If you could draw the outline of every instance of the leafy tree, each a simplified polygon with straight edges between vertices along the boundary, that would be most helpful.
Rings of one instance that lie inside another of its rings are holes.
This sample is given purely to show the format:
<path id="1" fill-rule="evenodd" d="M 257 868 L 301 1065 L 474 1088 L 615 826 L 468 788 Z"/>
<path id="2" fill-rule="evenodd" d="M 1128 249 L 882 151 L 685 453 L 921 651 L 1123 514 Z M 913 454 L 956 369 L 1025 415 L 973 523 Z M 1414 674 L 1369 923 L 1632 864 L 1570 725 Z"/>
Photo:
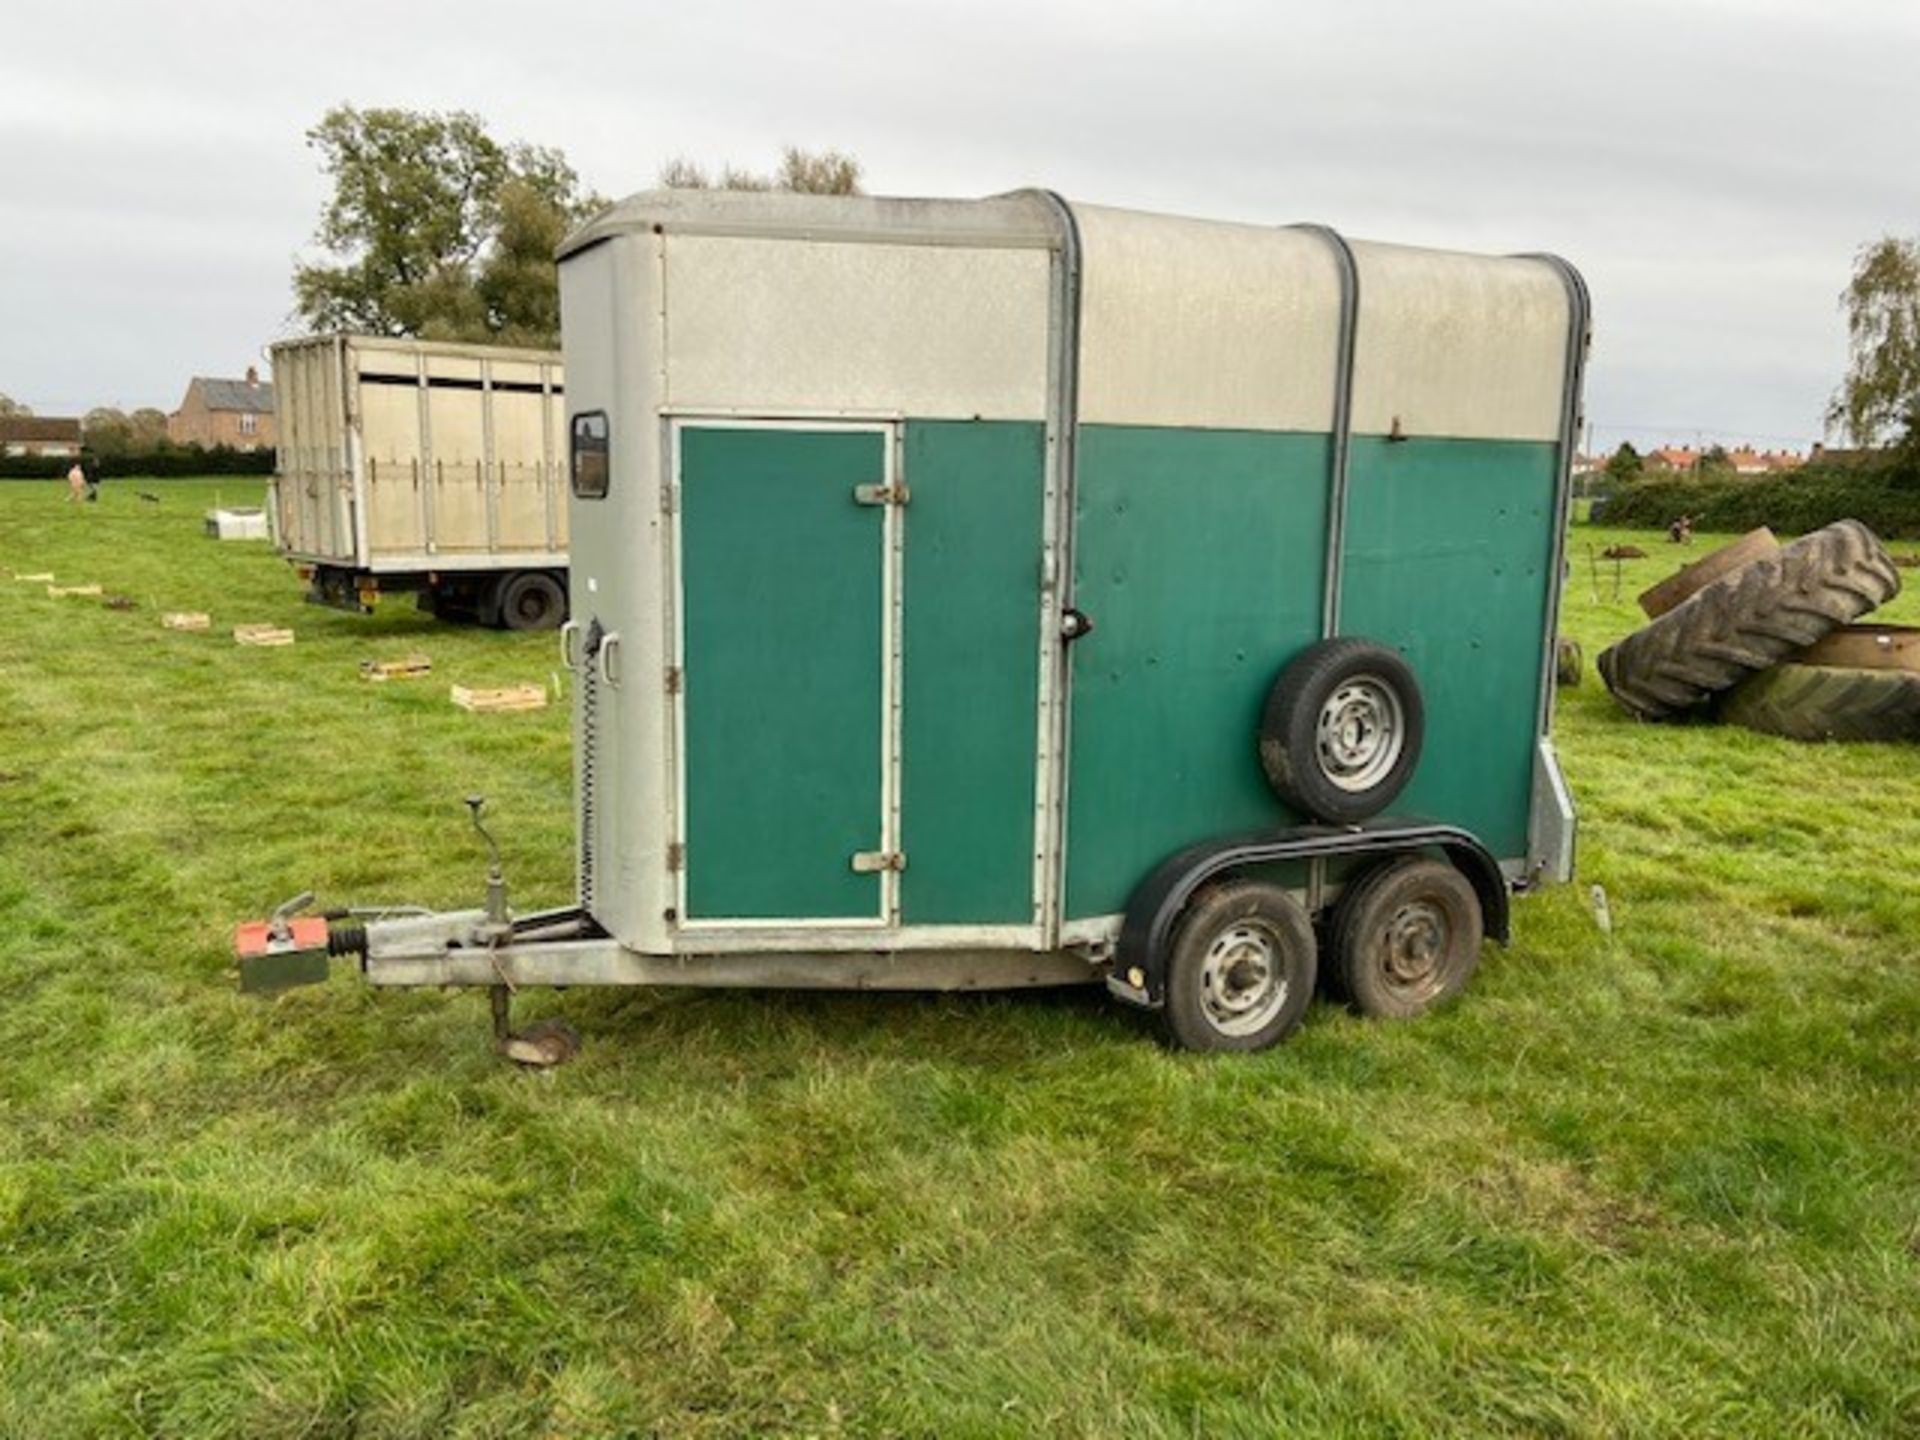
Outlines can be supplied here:
<path id="1" fill-rule="evenodd" d="M 813 194 L 856 195 L 864 193 L 861 186 L 862 167 L 856 159 L 837 150 L 810 151 L 790 146 L 784 149 L 778 169 L 768 176 L 731 165 L 724 167 L 715 181 L 701 165 L 684 157 L 671 160 L 659 171 L 658 185 L 671 189 L 714 189 L 742 191 L 778 190 Z"/>
<path id="2" fill-rule="evenodd" d="M 168 426 L 166 413 L 152 407 L 140 407 L 127 416 L 131 446 L 135 451 L 148 452 L 164 448 L 168 443 Z"/>
<path id="3" fill-rule="evenodd" d="M 0 418 L 19 417 L 19 418 L 30 417 L 33 413 L 30 407 L 16 401 L 4 394 L 0 394 Z"/>
<path id="4" fill-rule="evenodd" d="M 81 421 L 83 441 L 88 448 L 101 455 L 119 455 L 129 453 L 133 448 L 133 427 L 128 415 L 115 407 L 96 407 L 86 412 Z"/>
<path id="5" fill-rule="evenodd" d="M 298 312 L 312 327 L 442 339 L 552 345 L 558 336 L 557 276 L 551 250 L 565 232 L 604 202 L 582 189 L 577 175 L 556 149 L 495 141 L 478 115 L 341 106 L 329 111 L 307 135 L 334 187 L 315 236 L 331 258 L 295 267 Z"/>
<path id="6" fill-rule="evenodd" d="M 1641 477 L 1644 470 L 1644 461 L 1635 447 L 1629 442 L 1623 442 L 1603 467 L 1608 477 L 1617 483 L 1631 482 Z"/>
<path id="7" fill-rule="evenodd" d="M 1827 412 L 1828 424 L 1846 431 L 1857 445 L 1876 446 L 1891 433 L 1920 444 L 1920 239 L 1905 240 L 1889 236 L 1862 248 L 1857 256 L 1854 274 L 1840 301 L 1849 321 L 1850 367 Z"/>
<path id="8" fill-rule="evenodd" d="M 1702 476 L 1731 474 L 1734 469 L 1732 461 L 1724 446 L 1717 443 L 1704 450 L 1699 460 L 1696 473 Z"/>

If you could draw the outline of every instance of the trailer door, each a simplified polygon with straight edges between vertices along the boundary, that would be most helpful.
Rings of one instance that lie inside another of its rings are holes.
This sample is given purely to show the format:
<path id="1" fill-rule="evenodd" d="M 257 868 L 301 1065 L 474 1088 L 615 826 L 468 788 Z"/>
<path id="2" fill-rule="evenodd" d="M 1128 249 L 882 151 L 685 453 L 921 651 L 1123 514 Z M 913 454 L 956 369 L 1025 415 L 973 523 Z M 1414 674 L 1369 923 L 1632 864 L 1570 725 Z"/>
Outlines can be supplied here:
<path id="1" fill-rule="evenodd" d="M 881 923 L 888 914 L 894 887 L 884 859 L 894 848 L 886 781 L 889 720 L 887 551 L 895 507 L 871 501 L 891 481 L 892 427 L 685 422 L 676 428 L 681 595 L 680 757 L 685 922 Z"/>

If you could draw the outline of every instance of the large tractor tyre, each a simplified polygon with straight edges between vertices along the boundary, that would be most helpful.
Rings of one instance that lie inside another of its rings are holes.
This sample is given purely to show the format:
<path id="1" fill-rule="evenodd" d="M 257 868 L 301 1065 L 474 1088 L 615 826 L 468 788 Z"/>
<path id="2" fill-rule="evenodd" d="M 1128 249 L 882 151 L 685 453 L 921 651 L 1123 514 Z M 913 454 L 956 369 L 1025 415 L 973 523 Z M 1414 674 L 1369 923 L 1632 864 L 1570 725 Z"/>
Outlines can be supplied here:
<path id="1" fill-rule="evenodd" d="M 512 574 L 501 586 L 498 593 L 498 622 L 503 628 L 513 631 L 536 631 L 557 628 L 567 617 L 567 598 L 565 590 L 551 574 L 539 571 L 523 571 Z"/>
<path id="2" fill-rule="evenodd" d="M 1788 658 L 1891 598 L 1901 589 L 1898 572 L 1879 540 L 1860 522 L 1845 519 L 1796 540 L 1771 557 L 1758 558 L 1704 588 L 1672 610 L 1602 652 L 1596 665 L 1606 685 L 1624 706 L 1645 719 L 1676 718 L 1751 675 Z"/>
<path id="3" fill-rule="evenodd" d="M 1760 527 L 1686 566 L 1673 575 L 1642 592 L 1636 600 L 1648 619 L 1654 619 L 1670 611 L 1706 586 L 1755 560 L 1777 554 L 1781 546 L 1770 529 Z"/>
<path id="4" fill-rule="evenodd" d="M 1789 663 L 1771 668 L 1743 682 L 1723 699 L 1720 718 L 1758 732 L 1803 741 L 1908 741 L 1920 739 L 1920 672 Z"/>
<path id="5" fill-rule="evenodd" d="M 1168 951 L 1163 1018 L 1172 1039 L 1183 1048 L 1200 1051 L 1257 1051 L 1279 1043 L 1300 1023 L 1314 993 L 1319 959 L 1313 925 L 1303 906 L 1283 889 L 1265 882 L 1231 881 L 1202 891 L 1189 905 L 1175 931 Z"/>
<path id="6" fill-rule="evenodd" d="M 1446 861 L 1411 855 L 1373 868 L 1348 885 L 1336 905 L 1328 929 L 1328 990 L 1361 1013 L 1376 1018 L 1409 1019 L 1447 1002 L 1465 988 L 1476 969 L 1484 935 L 1484 918 L 1479 897 L 1468 878 Z"/>
<path id="7" fill-rule="evenodd" d="M 1269 692 L 1259 728 L 1258 753 L 1265 776 L 1281 800 L 1313 819 L 1340 824 L 1354 823 L 1384 811 L 1407 784 L 1418 762 L 1424 735 L 1424 706 L 1412 669 L 1398 652 L 1362 638 L 1341 638 L 1314 643 L 1287 664 Z"/>

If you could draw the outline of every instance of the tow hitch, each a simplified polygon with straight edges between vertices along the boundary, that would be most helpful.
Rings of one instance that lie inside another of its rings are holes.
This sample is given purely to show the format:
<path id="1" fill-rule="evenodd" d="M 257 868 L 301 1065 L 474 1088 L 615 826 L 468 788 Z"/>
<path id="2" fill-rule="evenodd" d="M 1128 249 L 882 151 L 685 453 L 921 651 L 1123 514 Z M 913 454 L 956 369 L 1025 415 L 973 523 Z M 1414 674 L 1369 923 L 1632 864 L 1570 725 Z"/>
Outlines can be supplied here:
<path id="1" fill-rule="evenodd" d="M 355 957 L 367 979 L 376 984 L 480 984 L 488 988 L 495 1050 L 525 1066 L 550 1066 L 568 1059 L 579 1049 L 579 1036 L 561 1021 L 540 1021 L 518 1032 L 510 1028 L 509 1003 L 520 985 L 511 971 L 517 963 L 550 959 L 555 953 L 604 957 L 618 948 L 579 908 L 515 917 L 510 907 L 500 848 L 483 823 L 484 799 L 475 795 L 466 799 L 471 825 L 489 855 L 483 910 L 439 913 L 414 905 L 343 909 L 312 916 L 300 914 L 314 903 L 313 892 L 303 892 L 278 907 L 267 920 L 240 923 L 233 938 L 241 991 L 258 995 L 326 981 L 333 957 Z"/>
<path id="2" fill-rule="evenodd" d="M 328 978 L 332 941 L 328 919 L 298 914 L 314 902 L 313 892 L 304 892 L 279 906 L 267 920 L 244 922 L 236 927 L 234 948 L 239 970 L 240 989 L 247 993 L 268 993 L 303 985 L 322 983 Z"/>

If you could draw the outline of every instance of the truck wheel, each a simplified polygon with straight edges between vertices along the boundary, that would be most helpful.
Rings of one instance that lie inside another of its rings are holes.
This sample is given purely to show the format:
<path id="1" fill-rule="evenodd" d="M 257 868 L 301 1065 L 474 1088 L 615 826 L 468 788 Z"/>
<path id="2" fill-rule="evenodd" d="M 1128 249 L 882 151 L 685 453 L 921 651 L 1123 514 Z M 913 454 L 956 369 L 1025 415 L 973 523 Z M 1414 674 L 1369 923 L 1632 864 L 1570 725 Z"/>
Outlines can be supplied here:
<path id="1" fill-rule="evenodd" d="M 1447 1001 L 1466 986 L 1476 967 L 1485 929 L 1480 903 L 1471 882 L 1449 862 L 1417 856 L 1409 856 L 1372 869 L 1348 886 L 1336 905 L 1329 929 L 1331 955 L 1330 989 L 1364 1015 L 1386 1018 L 1411 1018 Z"/>
<path id="2" fill-rule="evenodd" d="M 1173 1040 L 1185 1049 L 1201 1051 L 1257 1051 L 1276 1044 L 1298 1025 L 1313 995 L 1317 968 L 1317 944 L 1306 910 L 1283 889 L 1263 882 L 1233 881 L 1205 890 L 1192 901 L 1174 933 L 1168 956 L 1164 1019 Z"/>
<path id="3" fill-rule="evenodd" d="M 506 629 L 516 631 L 535 631 L 555 628 L 566 618 L 567 596 L 554 577 L 542 571 L 516 572 L 502 586 L 499 593 L 499 623 Z"/>
<path id="4" fill-rule="evenodd" d="M 1900 590 L 1900 575 L 1876 536 L 1857 520 L 1842 520 L 1805 536 L 1722 577 L 1601 653 L 1596 664 L 1607 686 L 1626 708 L 1646 719 L 1671 719 L 1806 647 L 1893 597 Z"/>
<path id="5" fill-rule="evenodd" d="M 1333 823 L 1353 823 L 1385 810 L 1403 789 L 1418 762 L 1423 739 L 1425 710 L 1412 670 L 1398 652 L 1362 638 L 1341 638 L 1314 643 L 1287 664 L 1269 692 L 1259 731 L 1259 759 L 1271 787 L 1285 803 L 1313 818 Z"/>
<path id="6" fill-rule="evenodd" d="M 1790 663 L 1771 668 L 1743 682 L 1724 698 L 1720 718 L 1758 732 L 1803 741 L 1908 741 L 1920 739 L 1920 674 L 1908 670 L 1874 669 Z"/>

